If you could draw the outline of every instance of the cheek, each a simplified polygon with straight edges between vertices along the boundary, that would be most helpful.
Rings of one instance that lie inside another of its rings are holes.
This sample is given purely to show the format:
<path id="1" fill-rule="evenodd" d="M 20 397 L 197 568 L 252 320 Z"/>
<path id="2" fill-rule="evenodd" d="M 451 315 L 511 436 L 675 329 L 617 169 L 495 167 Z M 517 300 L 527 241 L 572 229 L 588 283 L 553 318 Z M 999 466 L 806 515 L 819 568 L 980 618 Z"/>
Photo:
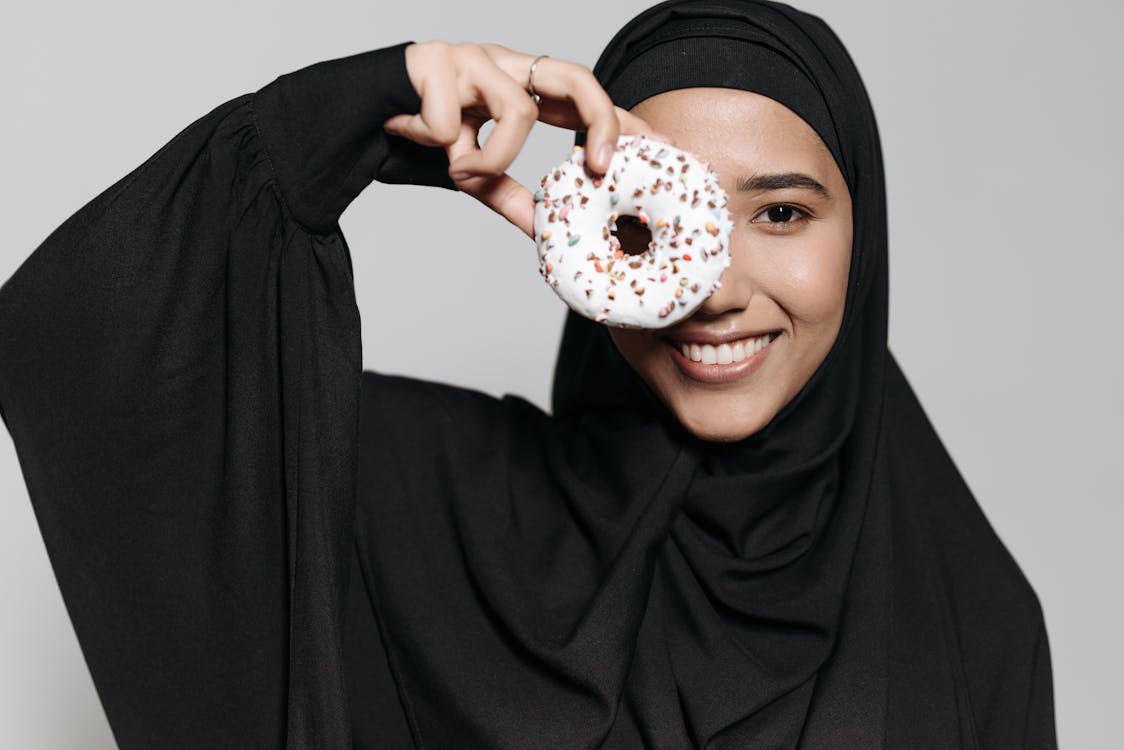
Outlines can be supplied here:
<path id="1" fill-rule="evenodd" d="M 784 308 L 797 332 L 802 328 L 818 328 L 835 324 L 841 319 L 846 292 L 850 259 L 850 234 L 843 228 L 824 227 L 801 243 L 795 238 L 787 242 L 775 241 L 768 254 L 769 260 L 768 268 L 775 301 Z"/>

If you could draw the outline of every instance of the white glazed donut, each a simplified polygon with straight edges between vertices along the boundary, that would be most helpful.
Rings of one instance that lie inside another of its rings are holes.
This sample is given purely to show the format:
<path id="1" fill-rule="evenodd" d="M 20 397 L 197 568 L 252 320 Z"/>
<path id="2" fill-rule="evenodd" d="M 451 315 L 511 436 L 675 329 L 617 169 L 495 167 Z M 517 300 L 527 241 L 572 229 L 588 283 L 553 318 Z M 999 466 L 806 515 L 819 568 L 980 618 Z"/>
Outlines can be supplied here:
<path id="1" fill-rule="evenodd" d="M 604 179 L 593 178 L 584 169 L 584 149 L 575 147 L 570 157 L 541 179 L 535 199 L 534 228 L 541 274 L 570 308 L 588 318 L 620 328 L 664 328 L 686 318 L 719 287 L 722 271 L 730 265 L 729 236 L 734 226 L 727 207 L 728 197 L 707 165 L 680 149 L 639 136 L 621 136 Z M 632 215 L 651 232 L 652 239 L 645 251 L 627 255 L 615 234 L 618 217 Z"/>

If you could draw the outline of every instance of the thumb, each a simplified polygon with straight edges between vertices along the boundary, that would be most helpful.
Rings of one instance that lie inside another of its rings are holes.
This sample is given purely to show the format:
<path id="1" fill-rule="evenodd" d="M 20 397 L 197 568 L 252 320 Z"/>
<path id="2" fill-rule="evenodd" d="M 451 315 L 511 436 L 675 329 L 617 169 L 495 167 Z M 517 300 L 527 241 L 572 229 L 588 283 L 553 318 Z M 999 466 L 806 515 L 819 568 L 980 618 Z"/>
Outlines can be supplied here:
<path id="1" fill-rule="evenodd" d="M 532 195 L 528 189 L 506 173 L 488 176 L 458 172 L 453 164 L 459 159 L 480 149 L 477 142 L 477 128 L 465 122 L 456 141 L 445 149 L 450 165 L 451 176 L 459 190 L 471 196 L 509 221 L 529 237 L 534 239 L 534 204 Z"/>
<path id="2" fill-rule="evenodd" d="M 530 238 L 534 240 L 534 204 L 531 193 L 522 185 L 508 174 L 502 174 L 494 177 L 472 177 L 456 181 L 457 187 L 508 220 Z"/>
<path id="3" fill-rule="evenodd" d="M 425 146 L 446 146 L 449 141 L 436 137 L 420 113 L 411 115 L 407 114 L 399 114 L 388 119 L 383 126 L 384 130 L 392 135 L 400 136 Z"/>

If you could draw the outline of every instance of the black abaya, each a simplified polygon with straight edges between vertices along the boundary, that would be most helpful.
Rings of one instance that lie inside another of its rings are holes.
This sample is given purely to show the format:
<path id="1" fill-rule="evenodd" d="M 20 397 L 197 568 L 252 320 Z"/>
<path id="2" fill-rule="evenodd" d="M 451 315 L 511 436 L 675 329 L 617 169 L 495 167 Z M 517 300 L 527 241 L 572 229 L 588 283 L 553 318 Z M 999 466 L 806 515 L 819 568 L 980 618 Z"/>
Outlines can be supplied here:
<path id="1" fill-rule="evenodd" d="M 823 113 L 838 131 L 833 150 L 856 200 L 856 242 L 843 332 L 807 388 L 759 434 L 736 446 L 707 445 L 686 435 L 613 350 L 603 328 L 570 316 L 559 360 L 553 418 L 516 396 L 497 400 L 467 389 L 361 371 L 360 333 L 349 252 L 337 218 L 371 180 L 449 186 L 443 157 L 382 132 L 387 117 L 419 108 L 398 46 L 313 65 L 216 107 L 56 229 L 0 289 L 0 410 L 13 439 L 56 576 L 115 737 L 121 747 L 456 748 L 1055 747 L 1050 662 L 1040 603 L 986 521 L 886 348 L 886 242 L 880 152 L 862 86 L 834 37 L 815 19 L 770 4 L 700 4 L 709 13 L 754 14 L 755 34 L 786 42 L 824 98 Z M 641 37 L 669 22 L 657 8 L 629 27 Z M 629 41 L 622 31 L 597 71 L 608 83 L 616 50 Z"/>

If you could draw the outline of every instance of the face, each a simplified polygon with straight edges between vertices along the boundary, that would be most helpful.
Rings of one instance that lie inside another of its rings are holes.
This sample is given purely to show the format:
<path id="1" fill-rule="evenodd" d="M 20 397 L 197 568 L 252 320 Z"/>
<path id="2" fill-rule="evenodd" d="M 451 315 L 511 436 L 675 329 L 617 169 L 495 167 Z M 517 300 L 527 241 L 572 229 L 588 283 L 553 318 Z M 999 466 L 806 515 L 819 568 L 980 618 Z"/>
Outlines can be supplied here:
<path id="1" fill-rule="evenodd" d="M 676 145 L 709 162 L 729 196 L 735 227 L 730 239 L 731 263 L 721 278 L 721 287 L 689 318 L 662 330 L 609 329 L 620 353 L 694 435 L 707 441 L 738 441 L 760 430 L 796 395 L 828 353 L 838 333 L 842 319 L 853 235 L 851 199 L 845 181 L 825 144 L 808 124 L 777 101 L 750 92 L 718 88 L 691 88 L 662 93 L 639 103 L 632 111 L 673 139 Z"/>

